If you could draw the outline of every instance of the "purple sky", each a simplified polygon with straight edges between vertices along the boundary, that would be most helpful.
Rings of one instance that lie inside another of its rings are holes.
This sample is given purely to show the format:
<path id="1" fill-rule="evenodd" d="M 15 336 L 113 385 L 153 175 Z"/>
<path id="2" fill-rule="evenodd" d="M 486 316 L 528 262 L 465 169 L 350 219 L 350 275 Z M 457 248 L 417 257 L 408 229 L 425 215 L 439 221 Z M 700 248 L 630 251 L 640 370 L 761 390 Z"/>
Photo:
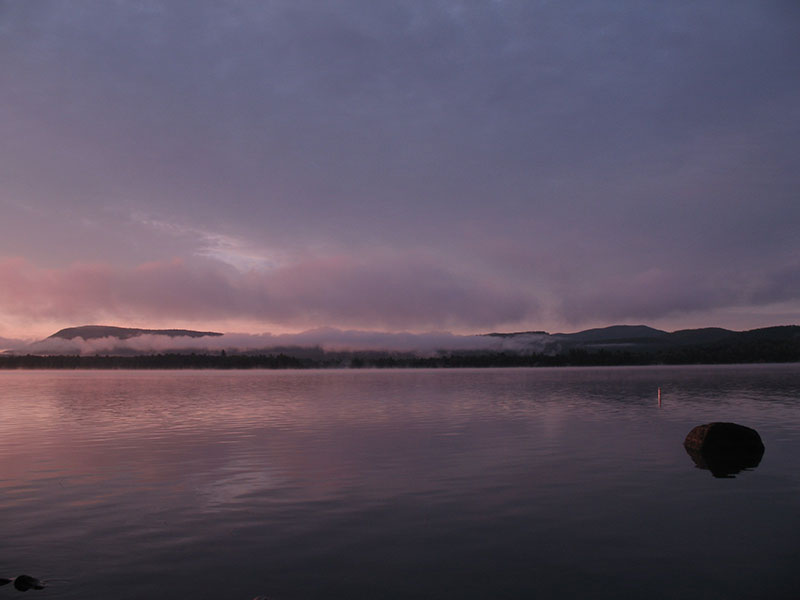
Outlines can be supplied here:
<path id="1" fill-rule="evenodd" d="M 0 0 L 0 336 L 34 337 L 84 323 L 282 333 L 323 326 L 391 331 L 573 330 L 614 323 L 646 323 L 667 329 L 712 325 L 739 329 L 800 322 L 800 10 L 797 0 L 747 2 L 634 0 L 469 2 L 118 0 Z"/>

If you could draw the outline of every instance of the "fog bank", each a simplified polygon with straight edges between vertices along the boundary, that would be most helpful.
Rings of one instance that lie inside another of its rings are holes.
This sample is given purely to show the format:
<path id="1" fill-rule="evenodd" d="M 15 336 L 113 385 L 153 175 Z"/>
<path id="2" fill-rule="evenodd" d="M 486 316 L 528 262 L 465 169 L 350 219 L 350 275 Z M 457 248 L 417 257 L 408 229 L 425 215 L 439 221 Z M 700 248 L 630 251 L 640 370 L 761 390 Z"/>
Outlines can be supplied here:
<path id="1" fill-rule="evenodd" d="M 393 333 L 325 328 L 320 328 L 293 334 L 257 334 L 227 333 L 221 336 L 191 337 L 146 334 L 122 340 L 115 337 L 88 339 L 78 337 L 71 339 L 49 338 L 16 348 L 16 353 L 45 355 L 146 354 L 177 352 L 218 353 L 224 350 L 229 353 L 278 352 L 293 348 L 316 348 L 328 352 L 358 352 L 375 351 L 413 353 L 428 355 L 440 352 L 469 351 L 493 351 L 543 352 L 552 342 L 549 335 L 535 333 L 518 335 L 513 338 L 479 335 L 458 335 L 445 332 L 415 333 Z"/>

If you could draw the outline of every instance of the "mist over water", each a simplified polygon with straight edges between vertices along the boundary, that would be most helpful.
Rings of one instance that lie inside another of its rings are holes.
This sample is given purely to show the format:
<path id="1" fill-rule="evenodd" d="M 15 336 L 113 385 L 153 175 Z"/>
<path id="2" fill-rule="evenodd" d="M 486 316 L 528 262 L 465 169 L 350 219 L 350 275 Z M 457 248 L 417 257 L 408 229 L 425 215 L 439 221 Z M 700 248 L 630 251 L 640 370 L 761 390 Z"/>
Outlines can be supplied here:
<path id="1" fill-rule="evenodd" d="M 290 600 L 322 598 L 678 598 L 790 598 L 800 579 L 794 563 L 800 520 L 795 503 L 800 486 L 800 369 L 790 366 L 574 369 L 224 372 L 0 372 L 0 512 L 6 541 L 0 552 L 5 577 L 25 573 L 50 581 L 47 597 L 71 599 L 142 598 L 251 599 L 258 595 Z M 758 467 L 724 480 L 696 467 L 682 447 L 684 436 L 694 425 L 725 419 L 757 428 L 767 449 Z"/>
<path id="2" fill-rule="evenodd" d="M 219 336 L 209 336 L 197 337 L 148 334 L 122 339 L 112 336 L 89 339 L 78 337 L 70 339 L 51 337 L 17 348 L 18 353 L 46 354 L 87 355 L 114 353 L 160 353 L 180 351 L 192 351 L 200 353 L 209 353 L 223 351 L 246 352 L 261 351 L 266 352 L 288 348 L 319 348 L 325 351 L 385 351 L 408 352 L 426 355 L 441 351 L 519 351 L 540 352 L 553 343 L 546 334 L 533 333 L 509 338 L 474 335 L 459 335 L 446 332 L 414 333 L 397 333 L 319 328 L 295 334 L 251 334 L 229 333 Z"/>

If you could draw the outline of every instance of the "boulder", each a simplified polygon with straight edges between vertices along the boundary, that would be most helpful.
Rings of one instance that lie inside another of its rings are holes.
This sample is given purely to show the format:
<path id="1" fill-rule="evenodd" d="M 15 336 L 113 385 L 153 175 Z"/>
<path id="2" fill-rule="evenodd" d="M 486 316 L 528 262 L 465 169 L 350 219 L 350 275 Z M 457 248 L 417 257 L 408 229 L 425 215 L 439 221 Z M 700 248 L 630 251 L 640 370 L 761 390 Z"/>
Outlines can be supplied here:
<path id="1" fill-rule="evenodd" d="M 757 431 L 749 427 L 727 422 L 715 422 L 694 427 L 685 438 L 684 447 L 698 468 L 709 469 L 715 477 L 731 477 L 742 470 L 756 468 L 761 460 L 765 448 Z"/>
<path id="2" fill-rule="evenodd" d="M 28 591 L 29 589 L 40 590 L 45 589 L 45 584 L 38 579 L 28 575 L 23 574 L 18 576 L 14 580 L 14 587 L 20 591 Z"/>
<path id="3" fill-rule="evenodd" d="M 38 579 L 28 575 L 23 574 L 13 578 L 0 578 L 0 586 L 8 584 L 13 582 L 15 588 L 20 591 L 27 591 L 30 589 L 41 590 L 45 588 L 45 583 Z"/>

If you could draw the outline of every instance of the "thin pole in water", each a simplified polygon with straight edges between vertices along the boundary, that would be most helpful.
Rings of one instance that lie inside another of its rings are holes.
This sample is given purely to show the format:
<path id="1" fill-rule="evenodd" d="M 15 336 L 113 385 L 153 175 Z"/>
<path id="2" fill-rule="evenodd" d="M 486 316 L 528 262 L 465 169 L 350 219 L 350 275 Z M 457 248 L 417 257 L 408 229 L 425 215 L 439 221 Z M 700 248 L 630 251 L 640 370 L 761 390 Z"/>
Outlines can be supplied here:
<path id="1" fill-rule="evenodd" d="M 660 408 L 662 404 L 661 395 L 661 389 L 659 386 L 657 395 L 658 399 L 658 405 Z"/>

